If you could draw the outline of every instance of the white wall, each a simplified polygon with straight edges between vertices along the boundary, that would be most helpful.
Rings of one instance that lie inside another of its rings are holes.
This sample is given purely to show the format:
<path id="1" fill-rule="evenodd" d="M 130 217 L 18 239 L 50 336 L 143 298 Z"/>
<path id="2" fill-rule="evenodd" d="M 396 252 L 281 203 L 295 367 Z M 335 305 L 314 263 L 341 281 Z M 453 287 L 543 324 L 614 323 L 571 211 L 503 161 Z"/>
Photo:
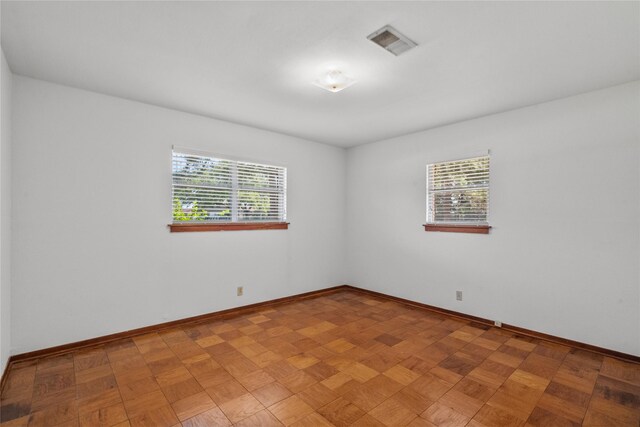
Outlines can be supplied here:
<path id="1" fill-rule="evenodd" d="M 7 361 L 11 354 L 11 144 L 12 132 L 11 127 L 12 105 L 12 73 L 5 58 L 4 54 L 1 50 L 0 91 L 1 104 L 0 109 L 0 205 L 0 373 L 4 371 Z"/>
<path id="2" fill-rule="evenodd" d="M 633 354 L 640 354 L 640 86 L 638 82 L 363 146 L 348 151 L 272 133 L 26 78 L 13 76 L 13 293 L 12 297 L 13 353 L 18 353 L 349 282 L 362 287 Z M 202 233 L 168 233 L 166 225 L 170 220 L 170 165 L 172 144 L 288 166 L 290 230 Z M 426 163 L 480 154 L 492 149 L 491 235 L 424 233 Z M 245 297 L 235 297 L 235 287 L 245 285 Z M 464 302 L 455 302 L 455 290 L 464 290 Z M 2 150 L 2 187 L 5 183 L 5 154 Z M 3 329 L 6 298 L 3 290 Z M 6 209 L 3 189 L 3 225 Z"/>
<path id="3" fill-rule="evenodd" d="M 17 76 L 14 76 L 13 155 L 14 226 L 13 347 L 15 354 L 167 321 L 341 284 L 344 278 L 346 154 L 344 150 L 291 137 Z M 169 233 L 167 226 L 171 219 L 171 144 L 288 166 L 288 208 L 289 230 L 188 233 Z M 245 287 L 245 297 L 234 295 L 239 284 Z"/>
<path id="4" fill-rule="evenodd" d="M 347 209 L 349 282 L 361 287 L 632 354 L 640 355 L 640 150 L 640 82 L 612 88 L 350 149 L 347 164 Z M 484 153 L 491 148 L 491 235 L 425 232 L 425 165 Z M 464 292 L 464 301 L 455 302 L 455 290 Z"/>

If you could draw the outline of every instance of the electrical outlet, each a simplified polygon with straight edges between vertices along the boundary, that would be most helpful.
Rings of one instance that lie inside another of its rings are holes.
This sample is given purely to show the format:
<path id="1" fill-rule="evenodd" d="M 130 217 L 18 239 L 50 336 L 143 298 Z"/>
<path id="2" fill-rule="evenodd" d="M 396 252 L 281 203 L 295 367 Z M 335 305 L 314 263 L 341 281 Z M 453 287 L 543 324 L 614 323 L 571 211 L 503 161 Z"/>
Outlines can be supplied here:
<path id="1" fill-rule="evenodd" d="M 497 327 L 502 327 L 502 322 L 500 321 L 496 321 L 498 320 L 494 321 L 494 325 Z"/>
<path id="2" fill-rule="evenodd" d="M 462 291 L 456 291 L 456 300 L 461 301 L 462 301 L 463 297 L 462 296 Z"/>
<path id="3" fill-rule="evenodd" d="M 241 286 L 237 287 L 237 296 L 243 296 L 243 288 L 244 287 Z"/>

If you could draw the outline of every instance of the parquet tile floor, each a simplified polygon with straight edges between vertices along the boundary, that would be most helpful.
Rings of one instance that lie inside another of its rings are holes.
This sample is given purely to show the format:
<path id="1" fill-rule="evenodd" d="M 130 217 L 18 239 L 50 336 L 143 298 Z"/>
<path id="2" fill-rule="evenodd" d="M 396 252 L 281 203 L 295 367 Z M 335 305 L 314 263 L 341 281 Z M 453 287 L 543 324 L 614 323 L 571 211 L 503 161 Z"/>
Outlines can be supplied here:
<path id="1" fill-rule="evenodd" d="M 640 366 L 576 349 L 541 341 L 351 291 L 345 291 L 282 305 L 227 319 L 191 325 L 119 341 L 63 355 L 13 365 L 1 396 L 1 426 L 254 426 L 489 426 L 638 426 L 640 421 Z"/>

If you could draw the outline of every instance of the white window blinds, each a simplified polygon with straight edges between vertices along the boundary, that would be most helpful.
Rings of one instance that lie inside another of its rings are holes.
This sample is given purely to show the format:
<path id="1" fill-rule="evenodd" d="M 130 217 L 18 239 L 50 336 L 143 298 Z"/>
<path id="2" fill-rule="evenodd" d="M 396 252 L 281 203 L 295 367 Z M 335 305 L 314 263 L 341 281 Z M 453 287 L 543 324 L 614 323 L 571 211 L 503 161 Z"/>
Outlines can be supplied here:
<path id="1" fill-rule="evenodd" d="M 489 156 L 475 158 L 446 162 L 436 163 L 427 165 L 427 224 L 455 224 L 488 225 L 489 189 Z"/>
<path id="2" fill-rule="evenodd" d="M 192 153 L 174 149 L 172 165 L 172 210 L 174 223 L 205 222 L 284 222 L 286 218 L 286 168 L 249 162 L 223 159 L 212 156 Z"/>

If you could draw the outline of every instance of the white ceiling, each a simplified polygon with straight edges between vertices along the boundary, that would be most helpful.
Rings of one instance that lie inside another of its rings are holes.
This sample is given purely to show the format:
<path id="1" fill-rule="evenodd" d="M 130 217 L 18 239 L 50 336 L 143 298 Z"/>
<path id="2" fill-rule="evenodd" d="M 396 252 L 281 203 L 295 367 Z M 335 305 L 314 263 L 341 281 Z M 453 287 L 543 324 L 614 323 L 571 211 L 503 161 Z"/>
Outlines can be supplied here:
<path id="1" fill-rule="evenodd" d="M 236 122 L 340 146 L 352 146 L 640 79 L 640 2 L 146 2 L 2 2 L 2 46 L 12 70 L 18 74 L 193 113 Z M 418 43 L 418 47 L 397 58 L 366 39 L 366 35 L 389 23 Z M 326 92 L 310 83 L 330 67 L 338 67 L 359 83 L 339 93 Z"/>

